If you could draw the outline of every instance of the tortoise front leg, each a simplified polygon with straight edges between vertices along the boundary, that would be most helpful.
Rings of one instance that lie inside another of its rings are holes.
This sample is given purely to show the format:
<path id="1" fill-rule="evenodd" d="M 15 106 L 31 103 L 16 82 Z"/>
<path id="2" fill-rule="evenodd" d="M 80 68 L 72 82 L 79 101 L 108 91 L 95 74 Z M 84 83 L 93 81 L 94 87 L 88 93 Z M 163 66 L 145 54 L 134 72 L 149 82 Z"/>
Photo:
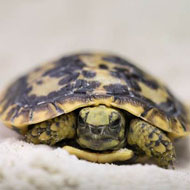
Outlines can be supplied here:
<path id="1" fill-rule="evenodd" d="M 58 142 L 64 139 L 70 139 L 74 137 L 76 133 L 76 118 L 74 113 L 73 112 L 71 113 L 65 114 L 50 120 L 45 121 L 40 123 L 29 126 L 29 130 L 27 132 L 25 136 L 27 142 L 31 142 L 35 144 L 46 144 L 53 145 Z M 30 128 L 31 126 L 31 130 Z"/>
<path id="2" fill-rule="evenodd" d="M 148 157 L 153 157 L 156 161 L 159 166 L 163 167 L 168 168 L 169 165 L 172 164 L 175 159 L 176 156 L 174 147 L 171 141 L 166 135 L 164 132 L 146 122 L 139 119 L 135 119 L 131 121 L 130 126 L 130 127 L 127 138 L 129 144 L 133 146 L 134 145 L 138 146 L 137 147 L 137 154 L 143 151 Z"/>

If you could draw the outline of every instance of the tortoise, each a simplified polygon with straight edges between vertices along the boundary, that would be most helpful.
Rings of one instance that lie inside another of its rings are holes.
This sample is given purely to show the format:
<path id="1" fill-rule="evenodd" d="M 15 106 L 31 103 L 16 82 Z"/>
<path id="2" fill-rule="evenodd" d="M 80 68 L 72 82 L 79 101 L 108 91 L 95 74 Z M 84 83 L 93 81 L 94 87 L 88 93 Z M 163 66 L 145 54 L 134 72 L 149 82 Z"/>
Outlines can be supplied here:
<path id="1" fill-rule="evenodd" d="M 92 162 L 105 163 L 145 163 L 149 160 L 161 167 L 167 168 L 173 165 L 176 158 L 175 148 L 173 142 L 176 139 L 189 135 L 190 131 L 190 125 L 189 112 L 186 106 L 180 102 L 163 83 L 144 71 L 123 58 L 113 54 L 105 53 L 82 53 L 72 54 L 38 67 L 15 81 L 1 94 L 0 103 L 0 118 L 4 124 L 23 135 L 25 140 L 30 143 L 39 144 L 45 144 L 53 146 L 61 146 L 71 154 L 75 155 L 80 159 L 84 159 Z"/>

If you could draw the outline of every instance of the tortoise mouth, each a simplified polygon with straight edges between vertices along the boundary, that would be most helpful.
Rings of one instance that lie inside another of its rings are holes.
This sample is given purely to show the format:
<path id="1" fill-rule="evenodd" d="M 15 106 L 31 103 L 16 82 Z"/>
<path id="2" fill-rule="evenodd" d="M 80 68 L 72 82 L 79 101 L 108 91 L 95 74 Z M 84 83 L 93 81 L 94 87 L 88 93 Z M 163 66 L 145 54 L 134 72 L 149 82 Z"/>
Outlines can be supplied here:
<path id="1" fill-rule="evenodd" d="M 126 143 L 126 138 L 118 137 L 120 136 L 115 136 L 107 134 L 99 135 L 101 134 L 94 134 L 87 132 L 88 133 L 83 132 L 85 133 L 78 133 L 76 139 L 77 144 L 82 148 L 88 149 L 94 151 L 103 151 L 114 150 L 118 150 L 121 148 L 125 147 Z"/>
<path id="2" fill-rule="evenodd" d="M 113 150 L 119 149 L 121 147 L 117 145 L 121 144 L 120 143 L 120 140 L 116 138 L 106 137 L 102 137 L 94 135 L 92 136 L 82 135 L 78 137 L 76 141 L 79 145 L 80 146 L 83 148 L 85 148 L 96 151 Z"/>

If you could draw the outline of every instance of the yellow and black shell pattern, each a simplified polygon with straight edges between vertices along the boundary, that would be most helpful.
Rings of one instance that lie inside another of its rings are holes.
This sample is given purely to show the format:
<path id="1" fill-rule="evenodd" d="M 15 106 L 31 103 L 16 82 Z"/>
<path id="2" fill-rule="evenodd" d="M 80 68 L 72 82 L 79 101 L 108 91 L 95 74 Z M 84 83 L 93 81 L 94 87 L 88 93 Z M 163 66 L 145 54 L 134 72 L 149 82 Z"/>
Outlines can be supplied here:
<path id="1" fill-rule="evenodd" d="M 0 119 L 8 126 L 22 131 L 26 131 L 29 125 L 41 122 L 75 110 L 82 107 L 91 106 L 95 106 L 101 104 L 122 109 L 142 119 L 167 132 L 174 137 L 180 137 L 189 134 L 190 129 L 189 114 L 185 106 L 170 92 L 166 86 L 153 77 L 122 58 L 111 54 L 97 53 L 81 53 L 67 56 L 53 62 L 48 63 L 39 67 L 18 79 L 3 92 L 0 99 Z"/>

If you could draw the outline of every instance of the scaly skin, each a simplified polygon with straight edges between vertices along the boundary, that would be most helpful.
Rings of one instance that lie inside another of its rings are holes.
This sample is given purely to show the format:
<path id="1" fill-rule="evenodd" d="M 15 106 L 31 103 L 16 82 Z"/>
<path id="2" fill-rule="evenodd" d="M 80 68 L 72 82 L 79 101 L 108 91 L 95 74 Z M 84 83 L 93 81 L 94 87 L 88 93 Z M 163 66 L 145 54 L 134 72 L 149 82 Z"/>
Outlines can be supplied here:
<path id="1" fill-rule="evenodd" d="M 166 168 L 175 161 L 176 156 L 174 147 L 171 141 L 166 135 L 166 134 L 159 129 L 151 125 L 146 122 L 139 119 L 133 119 L 130 124 L 130 128 L 127 137 L 128 142 L 131 146 L 135 145 L 139 148 L 137 151 L 141 150 L 149 157 L 153 157 L 156 161 L 159 166 Z"/>
<path id="2" fill-rule="evenodd" d="M 35 144 L 46 144 L 53 145 L 58 142 L 64 139 L 67 139 L 74 138 L 74 137 L 76 133 L 76 118 L 74 112 L 72 112 L 68 114 L 65 114 L 56 118 L 39 123 L 32 126 L 31 125 L 32 128 L 28 130 L 25 137 L 27 142 L 31 142 Z"/>

